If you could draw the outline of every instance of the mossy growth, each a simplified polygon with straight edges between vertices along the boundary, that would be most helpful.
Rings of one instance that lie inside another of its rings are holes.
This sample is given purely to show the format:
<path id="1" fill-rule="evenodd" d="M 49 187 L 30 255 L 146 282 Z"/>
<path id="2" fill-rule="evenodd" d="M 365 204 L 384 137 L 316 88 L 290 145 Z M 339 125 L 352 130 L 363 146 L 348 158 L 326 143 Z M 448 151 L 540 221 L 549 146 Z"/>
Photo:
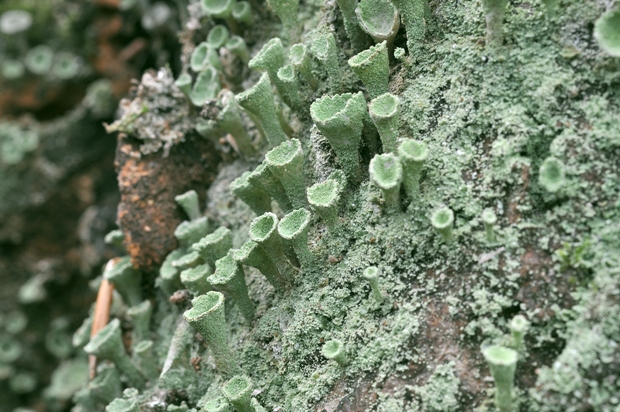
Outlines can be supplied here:
<path id="1" fill-rule="evenodd" d="M 325 343 L 322 349 L 322 353 L 325 358 L 336 361 L 340 367 L 344 367 L 348 364 L 348 360 L 346 354 L 344 343 L 340 340 L 336 339 L 332 339 Z"/>
<path id="2" fill-rule="evenodd" d="M 358 5 L 355 11 L 361 28 L 372 37 L 376 43 L 380 43 L 386 41 L 388 49 L 392 48 L 393 41 L 397 33 L 400 26 L 400 16 L 397 10 L 389 0 L 361 0 Z"/>
<path id="3" fill-rule="evenodd" d="M 270 170 L 281 183 L 291 204 L 295 208 L 307 206 L 304 170 L 304 154 L 301 142 L 297 139 L 293 139 L 282 143 L 268 152 L 265 156 L 265 162 Z"/>
<path id="4" fill-rule="evenodd" d="M 620 57 L 620 7 L 605 13 L 596 21 L 594 29 L 594 35 L 602 49 L 606 51 L 610 55 L 614 57 Z"/>
<path id="5" fill-rule="evenodd" d="M 117 319 L 113 319 L 93 337 L 90 341 L 84 348 L 86 353 L 105 359 L 112 361 L 116 366 L 127 378 L 130 384 L 135 387 L 140 388 L 144 386 L 145 380 L 144 376 L 131 361 L 126 352 L 121 338 L 120 321 Z"/>
<path id="6" fill-rule="evenodd" d="M 278 224 L 278 233 L 284 240 L 291 243 L 295 251 L 298 260 L 305 266 L 311 263 L 313 259 L 310 251 L 308 247 L 308 232 L 310 228 L 311 214 L 308 210 L 302 208 L 293 211 L 286 215 Z"/>
<path id="7" fill-rule="evenodd" d="M 383 94 L 388 93 L 389 73 L 389 60 L 387 48 L 387 42 L 384 41 L 367 49 L 352 57 L 348 60 L 348 64 L 356 75 L 361 79 L 365 86 L 371 99 L 373 99 Z"/>
<path id="8" fill-rule="evenodd" d="M 385 93 L 373 99 L 369 105 L 369 110 L 370 116 L 378 130 L 382 143 L 384 153 L 396 153 L 397 149 L 398 132 L 400 109 L 400 99 L 396 96 L 390 93 Z"/>
<path id="9" fill-rule="evenodd" d="M 313 121 L 328 141 L 338 157 L 338 161 L 344 170 L 350 185 L 357 185 L 361 180 L 361 168 L 359 154 L 359 149 L 364 118 L 367 114 L 366 104 L 362 92 L 355 94 L 348 93 L 332 96 L 326 96 L 312 103 L 310 111 Z"/>
<path id="10" fill-rule="evenodd" d="M 540 167 L 539 176 L 539 182 L 549 193 L 555 193 L 565 185 L 565 168 L 563 162 L 558 159 L 553 157 L 549 157 L 544 161 Z"/>
<path id="11" fill-rule="evenodd" d="M 255 312 L 254 306 L 249 297 L 247 287 L 245 280 L 245 275 L 242 267 L 233 257 L 230 251 L 227 255 L 216 261 L 215 266 L 215 271 L 213 275 L 209 276 L 208 281 L 211 286 L 227 293 L 231 296 L 245 318 L 248 324 L 253 320 Z"/>
<path id="12" fill-rule="evenodd" d="M 389 210 L 396 211 L 400 210 L 400 190 L 403 177 L 403 169 L 397 156 L 389 153 L 387 154 L 377 155 L 371 160 L 369 168 L 370 178 L 375 185 L 381 189 L 386 206 Z"/>
<path id="13" fill-rule="evenodd" d="M 452 210 L 446 207 L 443 207 L 438 209 L 432 214 L 431 219 L 431 225 L 438 231 L 442 238 L 444 242 L 449 243 L 453 240 L 453 234 L 454 214 Z"/>
<path id="14" fill-rule="evenodd" d="M 221 292 L 210 291 L 204 295 L 198 296 L 192 300 L 192 308 L 184 312 L 184 319 L 195 329 L 200 333 L 212 352 L 217 370 L 225 375 L 234 373 L 238 368 L 237 360 L 233 355 L 228 346 L 228 330 L 225 319 L 224 306 L 224 296 Z"/>
<path id="15" fill-rule="evenodd" d="M 250 405 L 253 388 L 253 382 L 246 376 L 240 375 L 234 377 L 225 384 L 222 388 L 222 393 L 233 406 L 237 412 L 254 412 L 254 408 Z"/>
<path id="16" fill-rule="evenodd" d="M 486 348 L 482 350 L 483 355 L 488 364 L 495 382 L 496 389 L 495 392 L 495 404 L 500 412 L 513 412 L 513 399 L 514 393 L 513 389 L 514 383 L 514 379 L 518 356 L 517 352 L 511 349 L 495 345 Z"/>
<path id="17" fill-rule="evenodd" d="M 338 221 L 338 209 L 341 193 L 341 185 L 335 179 L 328 179 L 323 182 L 314 185 L 307 189 L 307 198 L 310 205 L 319 215 L 328 227 L 331 232 L 336 228 Z"/>
<path id="18" fill-rule="evenodd" d="M 192 249 L 198 253 L 202 259 L 210 264 L 213 268 L 217 260 L 225 256 L 232 247 L 233 243 L 231 230 L 222 226 L 217 229 L 212 233 L 202 238 L 192 246 Z"/>
<path id="19" fill-rule="evenodd" d="M 414 199 L 419 193 L 419 183 L 421 174 L 421 170 L 425 162 L 428 158 L 428 148 L 426 143 L 417 141 L 410 139 L 405 139 L 400 144 L 398 148 L 398 155 L 403 167 L 403 184 L 406 192 L 410 199 Z"/>
<path id="20" fill-rule="evenodd" d="M 269 77 L 266 73 L 261 76 L 259 81 L 250 89 L 242 93 L 236 95 L 236 99 L 239 105 L 249 113 L 263 135 L 272 146 L 276 146 L 288 139 L 280 124 L 274 103 Z"/>

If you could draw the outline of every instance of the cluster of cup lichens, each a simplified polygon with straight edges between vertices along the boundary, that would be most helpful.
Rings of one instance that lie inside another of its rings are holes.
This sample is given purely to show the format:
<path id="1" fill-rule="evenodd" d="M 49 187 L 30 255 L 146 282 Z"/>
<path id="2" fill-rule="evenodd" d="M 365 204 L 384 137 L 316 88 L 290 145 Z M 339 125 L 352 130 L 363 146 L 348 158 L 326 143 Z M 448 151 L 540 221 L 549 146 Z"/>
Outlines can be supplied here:
<path id="1" fill-rule="evenodd" d="M 33 47 L 29 47 L 28 32 L 33 23 L 33 18 L 29 11 L 15 9 L 6 11 L 0 15 L 0 38 L 7 45 L 2 49 L 6 54 L 0 63 L 0 76 L 7 80 L 15 80 L 25 77 L 28 72 L 36 76 L 48 76 L 59 81 L 70 80 L 80 75 L 84 68 L 84 63 L 82 58 L 68 51 L 56 51 L 50 46 L 42 44 Z"/>
<path id="2" fill-rule="evenodd" d="M 251 60 L 243 38 L 229 35 L 240 24 L 251 24 L 250 5 L 244 2 L 202 0 L 206 13 L 227 22 L 212 28 L 205 42 L 197 46 L 190 60 L 190 68 L 197 76 L 195 82 L 187 71 L 175 82 L 196 106 L 202 106 L 208 99 L 218 99 L 222 108 L 213 123 L 203 127 L 205 133 L 216 131 L 232 134 L 242 156 L 252 159 L 259 155 L 242 122 L 241 109 L 245 110 L 271 148 L 260 165 L 237 178 L 230 186 L 232 192 L 257 214 L 249 229 L 249 240 L 237 249 L 233 248 L 232 232 L 223 226 L 210 233 L 208 219 L 201 213 L 196 192 L 188 192 L 176 198 L 189 218 L 174 231 L 181 247 L 170 253 L 161 267 L 157 285 L 167 296 L 183 288 L 193 294 L 192 307 L 184 313 L 185 320 L 202 335 L 212 353 L 216 370 L 231 379 L 222 387 L 222 397 L 208 402 L 212 410 L 225 410 L 231 405 L 238 411 L 259 411 L 263 409 L 252 396 L 252 381 L 241 371 L 236 354 L 230 349 L 224 311 L 225 294 L 230 296 L 247 322 L 251 323 L 256 313 L 245 281 L 244 265 L 256 268 L 279 294 L 294 285 L 297 273 L 315 262 L 307 239 L 314 212 L 332 233 L 339 225 L 338 206 L 347 188 L 355 188 L 363 178 L 359 149 L 363 140 L 363 125 L 375 125 L 384 153 L 375 155 L 369 165 L 370 180 L 381 190 L 387 211 L 401 211 L 401 186 L 410 202 L 420 195 L 421 171 L 430 154 L 425 142 L 399 138 L 400 99 L 389 92 L 390 54 L 401 17 L 406 26 L 410 52 L 423 35 L 430 20 L 427 1 L 338 1 L 352 45 L 359 52 L 348 60 L 348 65 L 364 84 L 369 100 L 368 104 L 362 92 L 326 95 L 309 105 L 299 92 L 299 77 L 314 91 L 318 86 L 317 66 L 327 73 L 330 91 L 338 91 L 342 87 L 337 45 L 333 33 L 319 33 L 310 44 L 297 43 L 290 46 L 287 65 L 284 43 L 278 38 L 270 39 Z M 132 308 L 127 312 L 134 324 L 133 360 L 126 355 L 120 339 L 119 321 L 113 321 L 96 335 L 85 348 L 88 352 L 112 361 L 134 387 L 141 388 L 147 380 L 157 378 L 160 369 L 151 356 L 152 344 L 148 337 L 151 306 L 139 294 L 139 276 L 125 257 L 112 265 L 105 275 Z M 304 166 L 306 159 L 302 142 L 291 137 L 293 132 L 273 98 L 272 85 L 287 105 L 301 116 L 309 115 L 336 154 L 341 170 L 336 170 L 326 179 L 307 187 Z M 492 346 L 483 350 L 496 382 L 496 403 L 501 412 L 512 409 L 514 372 L 527 322 L 518 316 L 511 324 L 513 340 L 512 347 Z M 220 87 L 221 63 L 217 52 L 223 46 L 253 69 L 264 72 L 254 87 L 237 95 Z M 297 0 L 269 0 L 269 4 L 282 20 L 290 43 L 298 41 Z M 101 400 L 102 387 L 109 388 L 107 402 L 121 395 L 117 369 L 107 368 L 89 384 L 90 396 Z M 556 158 L 550 158 L 541 166 L 540 183 L 551 192 L 558 190 L 564 177 L 564 167 Z M 453 239 L 454 212 L 442 206 L 431 215 L 431 223 L 446 244 Z M 499 43 L 497 17 L 502 15 L 506 2 L 484 1 L 490 44 Z M 343 341 L 334 338 L 325 344 L 322 355 L 344 367 L 350 362 Z M 372 299 L 379 304 L 386 299 L 379 287 L 380 270 L 370 266 L 362 273 L 370 286 Z M 495 242 L 497 215 L 488 208 L 481 216 L 488 242 Z M 273 211 L 273 201 L 284 214 L 281 220 Z M 376 44 L 366 48 L 365 34 L 370 35 Z M 118 398 L 117 403 L 135 402 Z"/>

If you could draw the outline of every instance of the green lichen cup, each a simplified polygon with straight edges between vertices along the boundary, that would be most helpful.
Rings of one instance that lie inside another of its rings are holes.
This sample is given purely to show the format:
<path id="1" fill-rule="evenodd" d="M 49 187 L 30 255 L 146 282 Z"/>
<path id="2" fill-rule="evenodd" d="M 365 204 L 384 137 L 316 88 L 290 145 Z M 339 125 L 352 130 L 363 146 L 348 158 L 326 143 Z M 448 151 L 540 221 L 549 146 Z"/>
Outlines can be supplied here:
<path id="1" fill-rule="evenodd" d="M 375 155 L 370 164 L 369 169 L 371 181 L 381 189 L 386 206 L 389 210 L 396 211 L 400 210 L 400 190 L 403 177 L 403 169 L 397 156 L 393 154 L 387 153 L 388 154 Z"/>
<path id="2" fill-rule="evenodd" d="M 615 9 L 605 13 L 596 21 L 594 29 L 594 35 L 601 48 L 611 56 L 616 57 L 620 57 L 620 8 Z"/>
<path id="3" fill-rule="evenodd" d="M 330 231 L 332 231 L 336 228 L 338 221 L 338 204 L 340 200 L 341 186 L 335 179 L 328 179 L 323 182 L 318 183 L 307 189 L 307 198 L 310 205 L 319 215 L 325 223 Z"/>
<path id="4" fill-rule="evenodd" d="M 385 93 L 373 99 L 369 105 L 369 112 L 371 118 L 378 130 L 382 143 L 384 153 L 397 153 L 398 128 L 400 115 L 400 100 L 397 96 L 390 93 Z"/>

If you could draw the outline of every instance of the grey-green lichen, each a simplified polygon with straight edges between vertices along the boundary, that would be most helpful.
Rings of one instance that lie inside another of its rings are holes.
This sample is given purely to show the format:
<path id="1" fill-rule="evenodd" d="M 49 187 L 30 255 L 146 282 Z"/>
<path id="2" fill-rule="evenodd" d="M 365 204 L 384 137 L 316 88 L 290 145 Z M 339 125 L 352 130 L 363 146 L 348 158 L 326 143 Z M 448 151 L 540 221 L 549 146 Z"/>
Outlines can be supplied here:
<path id="1" fill-rule="evenodd" d="M 308 153 L 303 169 L 307 186 L 324 184 L 331 215 L 325 219 L 307 191 L 310 207 L 318 216 L 308 230 L 308 249 L 315 263 L 292 269 L 285 249 L 272 253 L 279 265 L 286 265 L 289 287 L 274 291 L 278 281 L 270 282 L 251 267 L 247 271 L 248 296 L 257 309 L 250 327 L 232 304 L 226 307 L 225 326 L 217 330 L 218 337 L 225 333 L 236 366 L 253 381 L 258 401 L 269 410 L 344 410 L 354 398 L 372 394 L 364 408 L 380 410 L 487 410 L 493 407 L 492 386 L 480 349 L 510 344 L 509 321 L 520 314 L 530 321 L 513 387 L 521 409 L 534 411 L 614 409 L 620 384 L 614 379 L 620 334 L 618 318 L 619 215 L 617 150 L 620 145 L 617 117 L 619 112 L 618 63 L 601 53 L 596 44 L 582 41 L 592 23 L 605 11 L 604 3 L 565 2 L 563 12 L 550 19 L 537 1 L 508 5 L 500 28 L 504 41 L 491 38 L 495 52 L 491 55 L 482 45 L 486 27 L 482 5 L 415 1 L 415 10 L 402 8 L 410 54 L 415 49 L 415 65 L 392 64 L 391 90 L 401 101 L 398 137 L 414 140 L 425 148 L 424 167 L 419 167 L 403 213 L 382 214 L 380 189 L 371 184 L 365 172 L 375 154 L 365 142 L 364 125 L 366 102 L 360 91 L 345 81 L 347 95 L 314 96 L 313 121 L 326 139 L 323 145 L 309 143 L 312 123 L 302 119 L 294 136 Z M 164 352 L 203 356 L 198 374 L 181 356 L 171 356 L 177 366 L 156 384 L 163 388 L 186 388 L 190 406 L 220 398 L 225 381 L 212 367 L 214 357 L 179 326 L 178 315 L 161 296 L 154 327 Z M 218 187 L 223 200 L 213 200 L 207 213 L 213 221 L 233 231 L 233 248 L 250 248 L 249 237 L 260 243 L 272 236 L 282 213 L 275 207 L 251 226 L 246 206 L 223 185 Z M 379 306 L 368 299 L 368 286 L 358 278 L 370 266 L 382 267 L 381 288 L 392 304 Z M 549 190 L 544 163 L 550 157 L 563 163 L 562 188 Z M 330 362 L 321 355 L 325 344 L 337 340 L 346 347 L 346 363 Z M 350 186 L 323 179 L 335 168 L 345 169 Z M 491 221 L 481 214 L 491 208 L 496 215 L 493 242 L 481 227 Z M 333 402 L 334 395 L 343 384 L 351 391 Z M 348 112 L 346 103 L 354 99 L 356 111 Z M 314 10 L 312 1 L 299 9 Z M 331 222 L 327 232 L 320 220 Z M 442 30 L 433 32 L 431 22 Z"/>

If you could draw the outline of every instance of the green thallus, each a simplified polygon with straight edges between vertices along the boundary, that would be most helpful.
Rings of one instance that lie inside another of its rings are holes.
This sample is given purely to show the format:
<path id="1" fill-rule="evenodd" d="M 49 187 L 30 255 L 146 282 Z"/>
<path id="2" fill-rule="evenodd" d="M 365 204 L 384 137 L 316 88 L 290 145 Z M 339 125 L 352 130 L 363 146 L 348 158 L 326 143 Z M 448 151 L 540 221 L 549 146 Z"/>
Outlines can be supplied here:
<path id="1" fill-rule="evenodd" d="M 423 166 L 428 157 L 428 149 L 425 143 L 416 141 L 411 139 L 405 139 L 400 144 L 398 148 L 398 155 L 403 168 L 403 184 L 406 192 L 410 199 L 414 199 L 419 194 L 419 187 L 420 173 Z"/>
<path id="2" fill-rule="evenodd" d="M 133 268 L 130 257 L 127 256 L 116 260 L 113 259 L 108 262 L 104 270 L 103 277 L 112 283 L 120 294 L 126 304 L 130 306 L 137 305 L 142 301 L 141 292 L 141 272 Z"/>
<path id="3" fill-rule="evenodd" d="M 232 232 L 227 228 L 222 226 L 209 235 L 207 235 L 193 245 L 192 249 L 199 254 L 201 258 L 213 267 L 217 260 L 225 256 L 232 247 Z"/>
<path id="4" fill-rule="evenodd" d="M 274 103 L 269 77 L 266 72 L 261 77 L 258 83 L 248 90 L 242 93 L 236 95 L 236 99 L 240 106 L 249 113 L 265 138 L 267 139 L 271 146 L 276 146 L 288 139 L 280 124 Z"/>
<path id="5" fill-rule="evenodd" d="M 367 115 L 366 104 L 362 92 L 355 94 L 348 93 L 332 96 L 326 96 L 312 103 L 310 111 L 313 121 L 329 142 L 338 157 L 338 161 L 346 174 L 349 184 L 358 184 L 361 180 L 361 169 L 359 155 L 359 149 L 363 124 L 363 120 Z"/>
<path id="6" fill-rule="evenodd" d="M 298 139 L 294 139 L 282 143 L 268 152 L 265 156 L 265 163 L 269 169 L 282 185 L 292 207 L 297 208 L 303 207 L 307 205 L 307 201 L 305 192 L 304 161 L 304 155 L 301 143 Z"/>
<path id="7" fill-rule="evenodd" d="M 281 182 L 273 173 L 267 165 L 265 161 L 255 168 L 248 176 L 249 183 L 269 194 L 270 197 L 277 202 L 279 207 L 285 212 L 287 212 L 293 209 L 292 205 Z"/>
<path id="8" fill-rule="evenodd" d="M 330 231 L 334 230 L 338 222 L 338 205 L 340 198 L 342 186 L 334 179 L 328 179 L 323 182 L 318 183 L 308 188 L 307 193 L 308 201 L 310 205 L 318 214 L 325 223 Z"/>
<path id="9" fill-rule="evenodd" d="M 375 301 L 379 303 L 384 300 L 384 296 L 381 292 L 379 285 L 379 278 L 381 273 L 379 269 L 375 266 L 367 267 L 363 272 L 363 277 L 370 283 L 372 296 Z"/>
<path id="10" fill-rule="evenodd" d="M 495 345 L 486 348 L 482 350 L 483 355 L 489 365 L 496 386 L 495 397 L 496 406 L 500 412 L 512 412 L 513 408 L 513 390 L 514 378 L 518 356 L 517 351 L 500 346 Z"/>
<path id="11" fill-rule="evenodd" d="M 182 246 L 188 247 L 199 240 L 207 234 L 208 230 L 208 217 L 202 217 L 195 220 L 189 221 L 185 221 L 178 225 L 174 233 L 175 236 Z"/>
<path id="12" fill-rule="evenodd" d="M 253 387 L 253 382 L 246 376 L 240 376 L 242 375 L 234 377 L 225 384 L 222 389 L 222 393 L 233 406 L 237 412 L 254 412 L 254 408 L 250 406 Z"/>
<path id="13" fill-rule="evenodd" d="M 348 64 L 356 75 L 361 79 L 365 86 L 371 99 L 373 99 L 383 94 L 388 93 L 389 89 L 389 60 L 386 40 L 367 49 L 352 57 L 348 60 Z"/>
<path id="14" fill-rule="evenodd" d="M 192 268 L 184 270 L 180 275 L 180 279 L 183 284 L 192 295 L 197 296 L 201 295 L 211 290 L 211 286 L 207 279 L 212 272 L 212 267 L 207 263 L 205 263 Z"/>
<path id="15" fill-rule="evenodd" d="M 446 207 L 442 207 L 434 212 L 431 217 L 431 223 L 434 228 L 438 231 L 442 238 L 445 243 L 451 242 L 453 237 L 453 233 L 454 214 L 452 210 Z"/>
<path id="16" fill-rule="evenodd" d="M 208 278 L 208 283 L 215 288 L 223 291 L 231 295 L 247 322 L 250 323 L 254 317 L 254 306 L 249 297 L 243 269 L 233 258 L 231 251 L 227 255 L 218 260 L 215 264 L 215 273 Z"/>
<path id="17" fill-rule="evenodd" d="M 127 399 L 117 398 L 110 403 L 106 408 L 106 412 L 140 412 L 140 407 L 138 403 L 135 399 Z"/>
<path id="18" fill-rule="evenodd" d="M 312 262 L 312 255 L 308 247 L 308 231 L 310 227 L 311 213 L 305 209 L 297 209 L 285 216 L 278 224 L 278 233 L 284 240 L 291 243 L 299 260 L 303 265 L 307 265 Z"/>
<path id="19" fill-rule="evenodd" d="M 189 251 L 191 252 L 185 254 L 172 262 L 172 266 L 177 269 L 179 273 L 185 270 L 196 267 L 204 262 L 202 258 L 198 253 L 194 251 Z"/>
<path id="20" fill-rule="evenodd" d="M 342 367 L 346 366 L 348 363 L 343 342 L 337 339 L 333 339 L 325 343 L 322 350 L 322 353 L 324 357 L 330 360 L 334 360 Z"/>
<path id="21" fill-rule="evenodd" d="M 312 52 L 328 75 L 329 88 L 333 91 L 337 91 L 340 87 L 341 71 L 338 56 L 338 50 L 334 36 L 332 33 L 318 35 L 311 44 Z"/>
<path id="22" fill-rule="evenodd" d="M 308 48 L 302 43 L 298 43 L 290 47 L 289 55 L 289 59 L 294 68 L 298 70 L 306 81 L 311 87 L 315 89 L 318 85 L 318 80 L 314 74 L 312 73 L 310 59 Z"/>
<path id="23" fill-rule="evenodd" d="M 400 110 L 400 99 L 396 96 L 389 93 L 385 93 L 373 99 L 369 105 L 369 110 L 370 116 L 378 130 L 382 143 L 384 153 L 397 153 L 398 130 Z"/>
<path id="24" fill-rule="evenodd" d="M 262 189 L 251 184 L 248 179 L 251 172 L 247 171 L 231 183 L 230 187 L 233 193 L 249 206 L 256 215 L 261 215 L 264 213 L 271 211 L 271 199 L 267 192 Z"/>
<path id="25" fill-rule="evenodd" d="M 388 49 L 392 48 L 393 41 L 397 33 L 400 26 L 400 17 L 398 11 L 389 0 L 361 0 L 355 11 L 361 28 L 372 37 L 376 44 L 386 40 Z"/>
<path id="26" fill-rule="evenodd" d="M 174 201 L 181 206 L 190 220 L 194 220 L 198 219 L 203 216 L 200 210 L 198 195 L 195 190 L 191 190 L 179 195 L 175 196 Z"/>
<path id="27" fill-rule="evenodd" d="M 553 157 L 547 157 L 540 167 L 539 176 L 539 182 L 548 192 L 555 193 L 565 184 L 565 167 L 562 161 Z"/>
<path id="28" fill-rule="evenodd" d="M 206 294 L 193 299 L 192 302 L 192 308 L 184 312 L 184 318 L 188 323 L 202 335 L 213 355 L 217 370 L 226 375 L 234 373 L 238 368 L 236 360 L 233 356 L 228 346 L 227 339 L 228 332 L 225 320 L 224 307 L 224 295 L 219 292 L 211 291 Z"/>
<path id="29" fill-rule="evenodd" d="M 495 213 L 492 209 L 485 209 L 482 213 L 481 217 L 485 228 L 486 236 L 488 242 L 495 242 L 496 238 L 494 228 L 494 226 L 497 221 L 497 217 Z"/>
<path id="30" fill-rule="evenodd" d="M 110 323 L 100 330 L 83 349 L 89 354 L 112 361 L 121 372 L 125 374 L 132 386 L 140 388 L 144 386 L 144 378 L 142 374 L 131 361 L 126 352 L 121 338 L 120 321 L 114 318 Z"/>
<path id="31" fill-rule="evenodd" d="M 381 189 L 385 203 L 388 209 L 396 211 L 400 210 L 400 189 L 403 177 L 403 170 L 398 157 L 393 154 L 387 154 L 375 155 L 371 161 L 369 168 L 371 181 Z"/>
<path id="32" fill-rule="evenodd" d="M 119 374 L 116 368 L 110 365 L 104 369 L 99 371 L 97 375 L 93 380 L 89 382 L 87 387 L 93 399 L 103 404 L 106 404 L 110 402 L 114 399 L 121 396 L 121 383 Z"/>
<path id="33" fill-rule="evenodd" d="M 201 411 L 206 412 L 232 412 L 229 402 L 223 397 L 216 397 L 218 398 L 208 400 L 203 403 L 199 402 L 198 406 L 202 408 Z"/>
<path id="34" fill-rule="evenodd" d="M 55 55 L 54 64 L 52 68 L 52 72 L 55 77 L 62 80 L 66 80 L 71 79 L 77 76 L 82 68 L 83 64 L 81 57 L 69 52 L 61 52 Z"/>
<path id="35" fill-rule="evenodd" d="M 136 343 L 148 339 L 149 335 L 150 323 L 152 312 L 152 305 L 150 301 L 146 300 L 141 303 L 128 309 L 127 314 L 132 323 L 133 329 L 133 342 Z"/>

